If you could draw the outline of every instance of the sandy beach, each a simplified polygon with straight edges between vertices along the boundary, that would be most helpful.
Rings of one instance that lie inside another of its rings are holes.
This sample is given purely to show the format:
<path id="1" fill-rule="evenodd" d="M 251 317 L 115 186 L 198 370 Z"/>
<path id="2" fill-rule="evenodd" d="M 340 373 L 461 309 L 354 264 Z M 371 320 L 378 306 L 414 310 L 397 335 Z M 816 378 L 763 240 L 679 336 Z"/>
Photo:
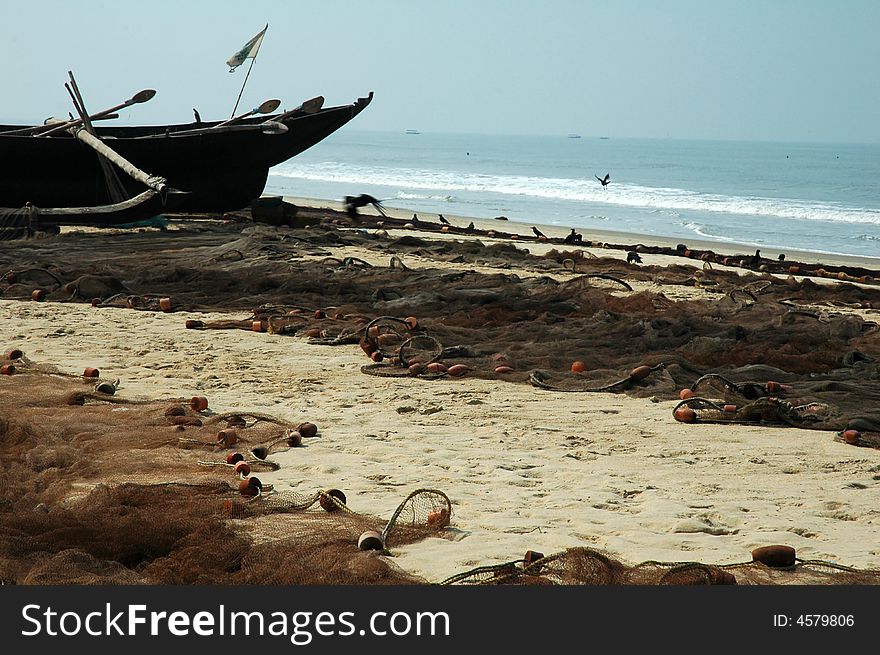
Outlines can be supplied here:
<path id="1" fill-rule="evenodd" d="M 76 303 L 0 299 L 1 346 L 21 349 L 31 361 L 52 364 L 75 375 L 88 366 L 100 368 L 102 379 L 120 379 L 120 397 L 155 399 L 205 395 L 216 413 L 244 409 L 271 414 L 292 423 L 313 421 L 322 435 L 299 447 L 272 455 L 281 468 L 260 476 L 279 490 L 343 489 L 350 509 L 388 517 L 407 494 L 422 487 L 446 492 L 453 504 L 452 524 L 440 535 L 391 549 L 395 565 L 434 583 L 471 568 L 515 560 L 529 549 L 548 554 L 579 546 L 603 549 L 631 564 L 649 560 L 726 564 L 750 561 L 752 548 L 773 544 L 793 545 L 800 558 L 826 560 L 858 568 L 880 568 L 880 511 L 875 500 L 880 480 L 880 449 L 856 448 L 836 440 L 834 431 L 763 425 L 685 424 L 672 419 L 676 399 L 608 393 L 557 393 L 532 386 L 470 376 L 429 380 L 364 375 L 359 368 L 369 362 L 358 345 L 314 345 L 299 337 L 240 330 L 186 330 L 185 320 L 215 321 L 246 318 L 248 312 L 141 311 Z M 632 280 L 634 292 L 662 293 L 673 301 L 717 297 L 705 288 Z M 404 255 L 408 269 L 472 270 L 498 274 L 491 264 L 443 262 L 426 255 Z M 355 246 L 329 247 L 335 258 L 351 257 L 386 267 L 387 254 Z M 671 245 L 661 239 L 607 232 L 583 235 L 587 241 Z M 503 273 L 570 281 L 577 274 L 564 270 L 545 272 L 513 263 Z M 530 235 L 530 225 L 483 219 L 476 226 Z M 880 321 L 880 304 L 846 309 L 869 321 Z M 876 261 L 865 258 L 826 258 L 823 262 L 876 267 Z M 666 255 L 644 254 L 644 266 L 679 264 Z M 689 243 L 689 247 L 752 254 L 735 246 Z M 626 251 L 588 248 L 594 255 L 626 260 Z M 289 199 L 297 205 L 339 208 L 330 201 Z M 517 244 L 538 256 L 551 250 L 552 244 Z M 466 239 L 471 237 L 418 233 L 419 239 Z M 568 229 L 539 226 L 550 237 L 567 235 Z M 810 260 L 811 254 L 786 252 L 789 259 Z M 27 260 L 29 245 L 13 244 Z M 411 231 L 388 230 L 389 240 Z M 469 219 L 447 216 L 455 224 L 466 225 Z"/>

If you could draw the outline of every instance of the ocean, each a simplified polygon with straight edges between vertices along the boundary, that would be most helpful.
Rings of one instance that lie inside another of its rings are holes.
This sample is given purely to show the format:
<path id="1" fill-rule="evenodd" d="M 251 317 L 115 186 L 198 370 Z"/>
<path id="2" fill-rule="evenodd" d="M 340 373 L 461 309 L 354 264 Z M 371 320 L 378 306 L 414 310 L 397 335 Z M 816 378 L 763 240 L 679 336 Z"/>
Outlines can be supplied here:
<path id="1" fill-rule="evenodd" d="M 340 200 L 346 195 L 371 194 L 389 206 L 413 211 L 430 221 L 433 214 L 481 218 L 505 217 L 522 223 L 605 230 L 674 238 L 686 243 L 688 238 L 722 243 L 880 258 L 880 144 L 824 144 L 678 140 L 559 136 L 520 136 L 360 131 L 344 128 L 307 151 L 271 169 L 266 194 Z M 610 183 L 604 188 L 595 177 L 610 174 Z"/>

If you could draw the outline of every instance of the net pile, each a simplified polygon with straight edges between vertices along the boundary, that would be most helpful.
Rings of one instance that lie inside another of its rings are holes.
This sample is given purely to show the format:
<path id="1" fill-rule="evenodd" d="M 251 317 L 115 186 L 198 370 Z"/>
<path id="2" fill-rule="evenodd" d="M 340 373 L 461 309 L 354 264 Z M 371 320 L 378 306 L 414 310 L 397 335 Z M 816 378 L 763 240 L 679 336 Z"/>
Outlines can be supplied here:
<path id="1" fill-rule="evenodd" d="M 785 391 L 774 395 L 794 407 L 827 406 L 820 420 L 794 420 L 799 427 L 877 432 L 880 391 L 880 330 L 872 317 L 880 304 L 880 289 L 846 283 L 831 284 L 710 268 L 710 261 L 662 267 L 632 264 L 614 258 L 585 256 L 582 249 L 557 250 L 539 258 L 508 243 L 486 245 L 479 241 L 427 241 L 411 235 L 392 240 L 383 234 L 319 227 L 311 229 L 269 228 L 230 222 L 181 231 L 113 235 L 112 245 L 105 236 L 73 234 L 26 242 L 28 247 L 0 252 L 0 297 L 28 297 L 38 286 L 48 299 L 156 310 L 157 299 L 167 301 L 160 310 L 201 309 L 251 312 L 243 318 L 220 321 L 189 321 L 186 327 L 258 330 L 310 339 L 312 343 L 343 345 L 359 343 L 374 361 L 361 369 L 366 373 L 385 376 L 476 377 L 531 384 L 543 390 L 575 392 L 622 392 L 633 396 L 672 399 L 710 374 L 724 377 L 733 383 L 785 384 Z M 694 393 L 721 406 L 755 401 L 728 385 Z M 676 300 L 655 289 L 651 284 L 703 288 L 706 298 Z M 386 266 L 333 251 L 353 245 L 386 255 Z M 513 264 L 540 274 L 522 278 L 504 271 Z M 457 264 L 458 270 L 425 266 L 424 259 Z M 764 421 L 785 425 L 792 417 L 765 413 Z M 469 270 L 470 264 L 499 269 L 497 273 Z M 574 361 L 584 362 L 583 371 L 571 372 Z M 408 319 L 416 322 L 417 330 L 403 326 Z"/>
<path id="2" fill-rule="evenodd" d="M 135 402 L 91 390 L 95 379 L 63 376 L 18 356 L 19 370 L 0 379 L 0 580 L 8 584 L 391 584 L 425 582 L 398 569 L 391 561 L 358 549 L 358 536 L 368 529 L 381 535 L 383 548 L 397 547 L 438 533 L 450 522 L 451 502 L 437 490 L 416 490 L 405 499 L 390 520 L 353 511 L 330 489 L 309 494 L 275 493 L 268 483 L 252 494 L 258 472 L 278 467 L 268 457 L 278 448 L 301 442 L 300 431 L 314 435 L 314 424 L 286 425 L 266 415 L 243 413 L 212 414 L 192 399 Z"/>
<path id="3" fill-rule="evenodd" d="M 781 566 L 752 561 L 720 566 L 694 562 L 664 562 L 648 561 L 632 565 L 599 550 L 578 547 L 545 557 L 539 553 L 528 551 L 523 559 L 497 565 L 476 568 L 453 576 L 443 581 L 442 585 L 499 585 L 503 584 L 526 585 L 731 585 L 833 584 L 852 585 L 880 584 L 880 571 L 865 569 L 861 570 L 821 561 L 796 559 L 791 565 Z"/>

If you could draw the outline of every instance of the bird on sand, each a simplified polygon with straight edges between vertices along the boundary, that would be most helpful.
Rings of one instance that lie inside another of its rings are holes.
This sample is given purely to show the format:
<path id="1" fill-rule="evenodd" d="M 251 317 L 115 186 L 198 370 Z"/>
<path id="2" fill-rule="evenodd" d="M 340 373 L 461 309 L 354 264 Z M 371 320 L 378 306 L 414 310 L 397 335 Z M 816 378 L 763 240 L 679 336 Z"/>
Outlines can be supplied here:
<path id="1" fill-rule="evenodd" d="M 531 228 L 536 237 L 544 237 L 546 238 L 544 234 L 539 230 L 536 227 L 532 226 Z"/>
<path id="2" fill-rule="evenodd" d="M 471 221 L 467 227 L 466 230 L 468 232 L 473 232 L 475 229 L 475 225 L 473 221 Z"/>
<path id="3" fill-rule="evenodd" d="M 640 257 L 636 251 L 628 251 L 627 254 L 627 263 L 643 263 Z"/>
<path id="4" fill-rule="evenodd" d="M 438 214 L 438 215 L 440 222 L 446 225 L 450 225 L 450 223 L 442 214 Z"/>
<path id="5" fill-rule="evenodd" d="M 604 189 L 609 184 L 610 180 L 610 174 L 606 173 L 605 177 L 601 178 L 597 175 L 595 176 L 598 181 L 600 182 Z"/>

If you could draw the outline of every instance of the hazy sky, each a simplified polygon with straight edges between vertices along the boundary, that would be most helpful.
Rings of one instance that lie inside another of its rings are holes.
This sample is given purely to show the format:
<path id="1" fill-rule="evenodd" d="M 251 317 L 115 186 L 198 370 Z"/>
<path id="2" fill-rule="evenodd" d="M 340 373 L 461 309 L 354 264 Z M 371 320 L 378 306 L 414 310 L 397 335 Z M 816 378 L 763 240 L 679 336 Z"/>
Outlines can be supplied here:
<path id="1" fill-rule="evenodd" d="M 289 108 L 310 97 L 324 94 L 328 105 L 347 103 L 373 89 L 375 102 L 351 124 L 351 129 L 528 134 L 579 134 L 594 136 L 811 141 L 880 142 L 880 2 L 852 0 L 641 0 L 433 0 L 190 1 L 186 0 L 42 2 L 16 0 L 4 3 L 0 33 L 7 59 L 0 71 L 0 122 L 40 122 L 49 115 L 65 116 L 72 108 L 63 84 L 72 68 L 91 112 L 116 104 L 143 88 L 156 88 L 156 98 L 123 113 L 125 123 L 190 122 L 194 106 L 205 120 L 228 118 L 251 60 L 231 75 L 224 62 L 269 22 L 269 28 L 241 101 L 245 109 L 277 96 Z"/>

